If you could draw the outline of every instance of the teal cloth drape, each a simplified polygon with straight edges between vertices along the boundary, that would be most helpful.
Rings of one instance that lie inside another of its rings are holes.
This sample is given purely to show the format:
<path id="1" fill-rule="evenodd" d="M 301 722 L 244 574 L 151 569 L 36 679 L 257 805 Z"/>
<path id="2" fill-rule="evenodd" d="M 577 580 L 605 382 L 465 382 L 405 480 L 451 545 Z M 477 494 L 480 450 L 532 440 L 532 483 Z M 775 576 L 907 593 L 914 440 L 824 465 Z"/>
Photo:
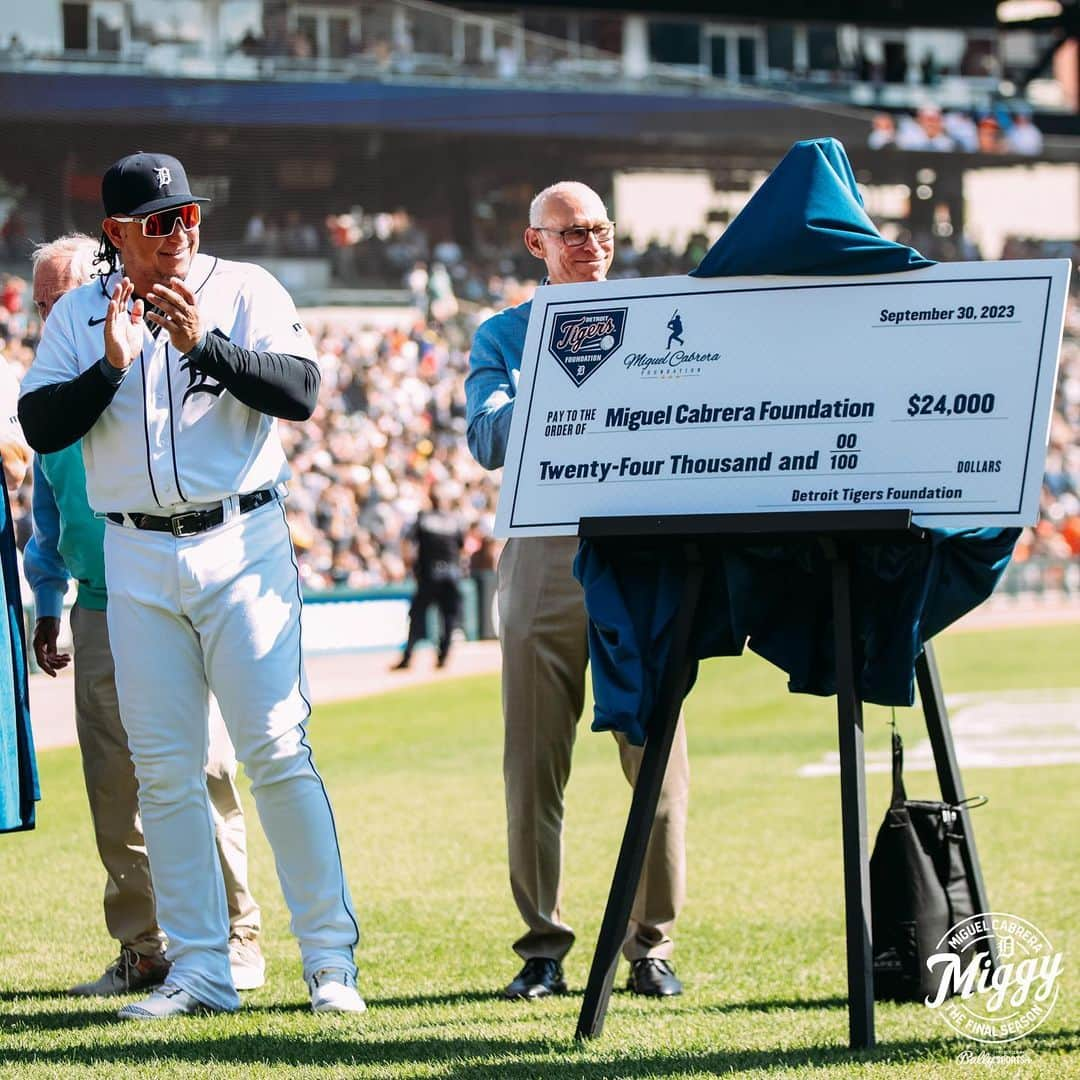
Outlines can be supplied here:
<path id="1" fill-rule="evenodd" d="M 832 137 L 796 142 L 690 276 L 705 277 L 776 274 L 795 275 L 845 275 L 890 273 L 935 265 L 916 250 L 882 237 L 865 211 L 851 166 L 841 143 Z"/>
<path id="2" fill-rule="evenodd" d="M 35 824 L 35 805 L 40 795 L 30 716 L 25 634 L 13 520 L 6 488 L 1 479 L 3 520 L 0 524 L 0 558 L 6 614 L 0 633 L 0 833 L 33 829 Z"/>

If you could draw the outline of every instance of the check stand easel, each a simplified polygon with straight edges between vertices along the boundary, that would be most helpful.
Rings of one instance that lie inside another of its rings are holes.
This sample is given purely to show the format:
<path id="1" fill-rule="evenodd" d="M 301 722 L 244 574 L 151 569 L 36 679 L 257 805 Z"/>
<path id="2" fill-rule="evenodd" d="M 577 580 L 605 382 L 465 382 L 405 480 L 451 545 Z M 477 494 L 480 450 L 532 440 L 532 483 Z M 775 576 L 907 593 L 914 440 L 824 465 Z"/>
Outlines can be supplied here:
<path id="1" fill-rule="evenodd" d="M 601 1034 L 632 906 L 690 672 L 690 638 L 705 573 L 699 537 L 708 536 L 735 547 L 817 538 L 831 563 L 839 737 L 850 1047 L 857 1050 L 875 1045 L 868 844 L 862 705 L 856 690 L 851 583 L 851 555 L 860 542 L 925 543 L 928 531 L 912 524 L 912 513 L 904 510 L 791 513 L 581 518 L 578 536 L 591 539 L 666 537 L 683 547 L 687 570 L 673 629 L 670 651 L 655 709 L 648 723 L 644 752 L 579 1017 L 576 1038 L 587 1039 Z M 928 644 L 917 663 L 916 674 L 943 799 L 959 807 L 963 828 L 963 858 L 977 911 L 989 909 L 936 666 Z"/>

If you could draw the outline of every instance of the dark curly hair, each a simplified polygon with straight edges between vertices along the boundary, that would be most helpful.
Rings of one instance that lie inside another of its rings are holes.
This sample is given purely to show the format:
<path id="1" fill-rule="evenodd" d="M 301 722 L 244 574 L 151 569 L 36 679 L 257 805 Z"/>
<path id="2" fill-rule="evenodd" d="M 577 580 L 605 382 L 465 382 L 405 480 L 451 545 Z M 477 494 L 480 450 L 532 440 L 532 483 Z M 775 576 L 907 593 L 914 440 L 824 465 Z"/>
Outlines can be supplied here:
<path id="1" fill-rule="evenodd" d="M 118 250 L 103 231 L 101 235 L 99 246 L 93 260 L 95 267 L 104 265 L 104 269 L 97 270 L 96 274 L 102 281 L 113 273 L 118 271 L 121 266 L 121 257 Z"/>

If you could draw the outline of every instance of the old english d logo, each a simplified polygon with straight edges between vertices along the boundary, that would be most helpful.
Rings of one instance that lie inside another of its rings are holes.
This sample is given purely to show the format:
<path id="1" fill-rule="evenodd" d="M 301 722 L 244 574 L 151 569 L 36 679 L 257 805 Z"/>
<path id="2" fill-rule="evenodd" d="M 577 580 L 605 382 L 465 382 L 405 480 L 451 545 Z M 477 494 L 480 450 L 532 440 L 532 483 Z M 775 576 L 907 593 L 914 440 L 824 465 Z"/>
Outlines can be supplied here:
<path id="1" fill-rule="evenodd" d="M 554 317 L 548 349 L 577 386 L 581 386 L 622 344 L 627 312 L 626 307 L 599 310 L 558 314 Z"/>

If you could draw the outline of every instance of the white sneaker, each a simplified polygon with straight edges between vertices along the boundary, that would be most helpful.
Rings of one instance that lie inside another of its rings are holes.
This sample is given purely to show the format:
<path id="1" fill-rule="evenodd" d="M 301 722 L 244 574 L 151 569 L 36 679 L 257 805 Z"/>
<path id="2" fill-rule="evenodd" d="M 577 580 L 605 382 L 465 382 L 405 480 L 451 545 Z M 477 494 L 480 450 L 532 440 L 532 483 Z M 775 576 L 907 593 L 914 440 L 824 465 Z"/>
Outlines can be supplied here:
<path id="1" fill-rule="evenodd" d="M 219 1011 L 205 1004 L 183 989 L 167 982 L 152 991 L 148 997 L 141 1001 L 122 1007 L 117 1014 L 120 1019 L 138 1021 L 159 1020 L 177 1016 Z"/>
<path id="2" fill-rule="evenodd" d="M 265 984 L 265 961 L 258 943 L 256 940 L 233 937 L 229 941 L 229 956 L 232 979 L 235 989 L 239 991 L 255 990 Z"/>
<path id="3" fill-rule="evenodd" d="M 325 968 L 317 971 L 307 980 L 311 996 L 312 1012 L 333 1012 L 362 1013 L 366 1012 L 366 1004 L 357 991 L 355 977 L 344 969 Z"/>

